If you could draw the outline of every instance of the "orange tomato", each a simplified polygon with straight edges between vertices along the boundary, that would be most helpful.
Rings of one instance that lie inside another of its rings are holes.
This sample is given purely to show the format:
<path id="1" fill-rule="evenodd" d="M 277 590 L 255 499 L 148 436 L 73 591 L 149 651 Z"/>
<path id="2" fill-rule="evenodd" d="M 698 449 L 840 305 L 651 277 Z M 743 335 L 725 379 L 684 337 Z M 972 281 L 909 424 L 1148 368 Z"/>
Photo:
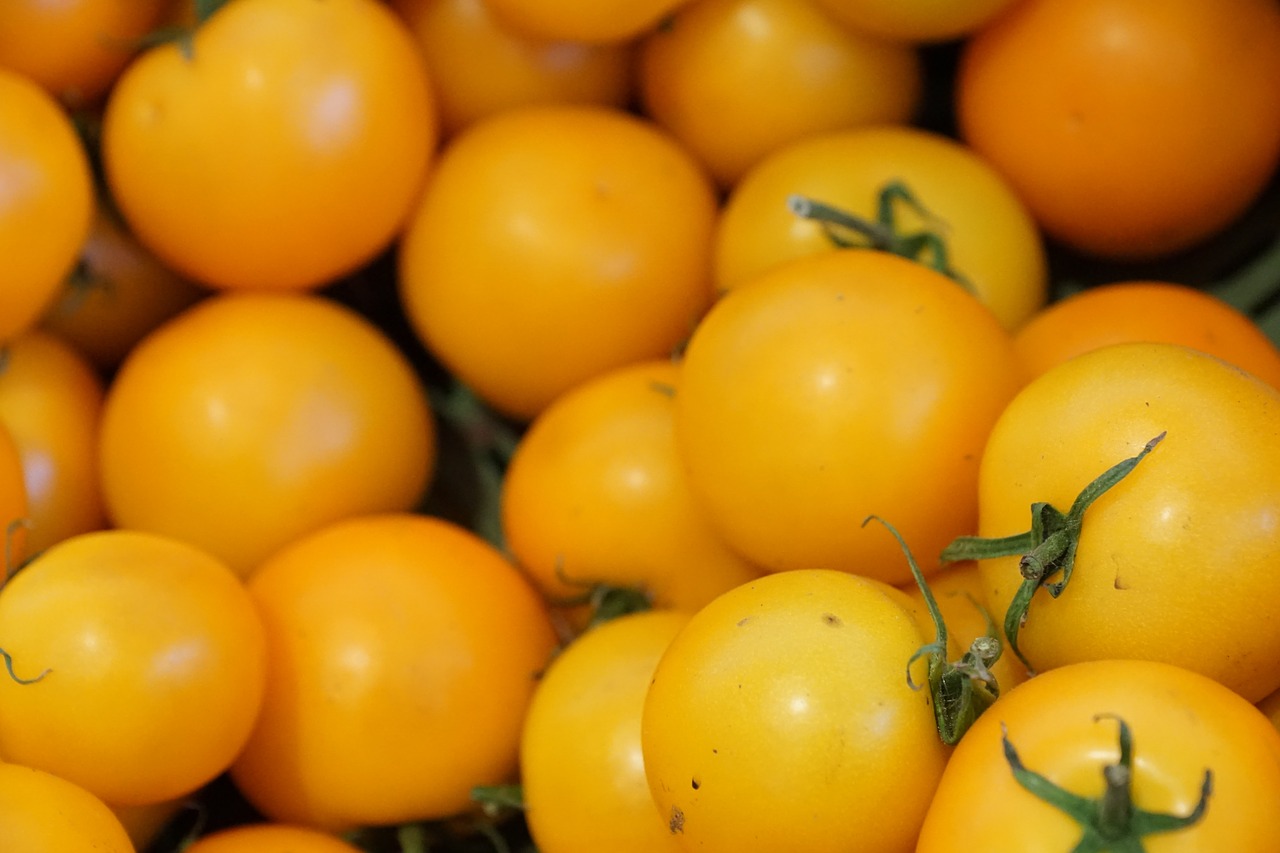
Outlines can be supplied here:
<path id="1" fill-rule="evenodd" d="M 676 446 L 674 430 L 675 397 L 679 394 L 679 365 L 669 360 L 643 363 L 608 372 L 563 394 L 535 419 L 521 439 L 507 469 L 500 495 L 504 538 L 508 551 L 552 601 L 581 597 L 593 583 L 644 589 L 657 607 L 697 610 L 723 591 L 756 577 L 761 571 L 728 548 L 714 530 L 692 491 Z"/>
<path id="2" fill-rule="evenodd" d="M 102 134 L 104 167 L 116 202 L 140 241 L 181 274 L 219 288 L 301 290 L 317 288 L 363 265 L 388 246 L 397 235 L 416 198 L 436 144 L 437 124 L 428 76 L 414 38 L 400 18 L 376 0 L 243 0 L 220 8 L 189 40 L 190 59 L 181 43 L 166 43 L 141 54 L 120 77 L 106 104 Z"/>
<path id="3" fill-rule="evenodd" d="M 1071 357 L 1114 343 L 1147 341 L 1179 344 L 1201 350 L 1251 372 L 1280 389 L 1280 348 L 1245 314 L 1210 293 L 1189 286 L 1159 281 L 1123 281 L 1091 287 L 1044 307 L 1016 332 L 1013 343 L 1029 380 Z"/>
<path id="4" fill-rule="evenodd" d="M 709 255 L 717 202 L 712 186 L 692 156 L 652 123 L 611 107 L 554 105 L 511 109 L 471 126 L 443 151 L 400 249 L 399 289 L 405 312 L 425 344 L 463 383 L 500 412 L 527 421 L 572 386 L 620 365 L 669 355 L 685 339 L 710 302 Z"/>
<path id="5" fill-rule="evenodd" d="M 423 495 L 435 462 L 435 428 L 422 384 L 408 361 L 383 332 L 356 313 L 318 294 L 218 294 L 161 325 L 132 351 L 107 391 L 101 422 L 100 457 L 103 496 L 110 520 L 117 526 L 164 533 L 201 546 L 247 575 L 270 553 L 300 535 L 342 517 L 370 511 L 408 509 Z"/>
<path id="6" fill-rule="evenodd" d="M 439 519 L 409 514 L 386 514 L 347 519 L 300 538 L 274 555 L 248 583 L 267 626 L 270 680 L 255 731 L 231 771 L 233 780 L 253 805 L 270 818 L 329 830 L 448 817 L 469 809 L 471 788 L 510 781 L 516 769 L 520 727 L 537 678 L 552 655 L 556 639 L 544 605 L 531 586 L 501 553 L 465 529 Z"/>
<path id="7" fill-rule="evenodd" d="M 714 269 L 717 286 L 724 291 L 790 259 L 838 249 L 820 223 L 798 217 L 787 204 L 793 194 L 829 205 L 870 222 L 878 220 L 880 195 L 894 182 L 907 189 L 925 211 L 916 210 L 904 199 L 891 206 L 894 230 L 900 237 L 930 231 L 944 244 L 948 263 L 1008 330 L 1018 327 L 1048 299 L 1049 274 L 1042 237 L 1029 211 L 1006 180 L 989 163 L 962 144 L 940 134 L 903 126 L 875 126 L 814 134 L 784 146 L 762 159 L 734 186 L 722 208 L 715 235 Z M 936 259 L 926 251 L 919 260 L 930 263 Z"/>
<path id="8" fill-rule="evenodd" d="M 442 132 L 448 137 L 478 119 L 507 108 L 536 103 L 590 103 L 620 107 L 626 106 L 632 91 L 631 64 L 634 51 L 629 43 L 597 44 L 537 37 L 513 30 L 496 20 L 483 0 L 392 0 L 392 8 L 406 20 L 421 44 L 431 72 Z"/>
<path id="9" fill-rule="evenodd" d="M 184 853 L 360 853 L 360 849 L 330 834 L 302 827 L 271 823 L 255 823 L 226 828 L 200 837 L 184 848 Z"/>
<path id="10" fill-rule="evenodd" d="M 731 186 L 758 160 L 785 144 L 823 131 L 882 123 L 904 123 L 912 119 L 923 90 L 923 67 L 913 46 L 886 41 L 839 23 L 807 0 L 697 0 L 682 7 L 661 27 L 641 40 L 638 82 L 644 110 L 698 156 L 723 188 Z"/>
<path id="11" fill-rule="evenodd" d="M 0 361 L 0 421 L 7 429 L 20 453 L 28 504 L 27 547 L 36 553 L 74 534 L 100 529 L 107 524 L 98 475 L 97 454 L 98 430 L 104 392 L 103 382 L 88 361 L 75 349 L 47 331 L 32 330 L 9 342 Z"/>
<path id="12" fill-rule="evenodd" d="M 22 684 L 7 676 L 0 678 L 0 754 L 7 760 L 43 769 L 76 783 L 112 805 L 148 805 L 188 795 L 225 771 L 244 745 L 261 705 L 267 663 L 263 627 L 246 589 L 227 565 L 197 548 L 170 538 L 135 531 L 107 530 L 67 538 L 35 558 L 0 589 L 0 647 L 11 654 L 19 676 L 37 681 Z"/>
<path id="13" fill-rule="evenodd" d="M 989 430 L 1020 383 L 1010 337 L 982 304 L 950 279 L 915 262 L 883 252 L 850 250 L 796 258 L 727 293 L 693 333 L 685 354 L 676 406 L 676 439 L 692 485 L 714 527 L 734 550 L 767 569 L 823 568 L 850 571 L 892 583 L 905 583 L 911 575 L 894 538 L 859 526 L 868 515 L 878 515 L 899 529 L 927 574 L 938 568 L 937 557 L 948 541 L 976 527 L 978 464 Z"/>
<path id="14" fill-rule="evenodd" d="M 959 39 L 979 30 L 1019 0 L 816 0 L 817 4 L 852 27 L 883 38 L 914 43 L 937 42 Z"/>
<path id="15" fill-rule="evenodd" d="M 80 786 L 47 772 L 10 763 L 0 763 L 0 849 L 14 853 L 34 853 L 38 851 L 93 851 L 97 853 L 134 853 L 134 847 L 120 822 L 105 804 Z"/>
<path id="16" fill-rule="evenodd" d="M 143 37 L 158 24 L 170 0 L 61 0 L 51 3 L 44 0 L 14 0 L 0 4 L 0 65 L 21 73 L 39 84 L 57 98 L 71 106 L 82 106 L 98 100 L 108 89 L 139 48 Z"/>
<path id="17" fill-rule="evenodd" d="M 0 576 L 6 577 L 23 563 L 28 554 L 27 537 L 27 527 L 29 523 L 28 504 L 22 460 L 18 446 L 6 427 L 0 424 L 0 558 Z"/>
<path id="18" fill-rule="evenodd" d="M 516 31 L 537 37 L 596 43 L 617 43 L 636 38 L 658 25 L 669 14 L 690 0 L 484 0 L 497 19 Z"/>
<path id="19" fill-rule="evenodd" d="M 119 220 L 100 203 L 87 238 L 82 248 L 78 267 L 64 286 L 59 296 L 43 316 L 40 324 L 72 344 L 104 372 L 113 371 L 131 348 L 150 330 L 207 294 L 208 290 L 188 281 L 163 264 L 133 236 Z"/>
<path id="20" fill-rule="evenodd" d="M 1050 236 L 1082 252 L 1117 259 L 1154 258 L 1193 246 L 1228 227 L 1260 193 L 1280 161 L 1280 8 L 1273 0 L 1164 0 L 1024 0 L 965 42 L 957 75 L 956 106 L 961 136 L 1006 176 Z"/>
<path id="21" fill-rule="evenodd" d="M 43 312 L 52 304 L 88 233 L 93 209 L 93 182 L 88 159 L 75 130 L 61 105 L 30 79 L 0 67 L 0 201 L 0 302 L 0 342 L 5 342 L 36 324 Z"/>

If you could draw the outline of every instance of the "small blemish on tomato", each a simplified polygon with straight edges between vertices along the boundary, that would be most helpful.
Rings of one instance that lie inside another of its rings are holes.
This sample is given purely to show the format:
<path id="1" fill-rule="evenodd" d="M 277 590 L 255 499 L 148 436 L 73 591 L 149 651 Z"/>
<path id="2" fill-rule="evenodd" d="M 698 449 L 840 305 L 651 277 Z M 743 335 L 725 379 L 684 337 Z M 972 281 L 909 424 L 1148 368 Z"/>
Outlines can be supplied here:
<path id="1" fill-rule="evenodd" d="M 747 616 L 739 620 L 736 624 L 737 627 L 742 627 L 751 621 L 753 617 Z"/>
<path id="2" fill-rule="evenodd" d="M 695 777 L 691 779 L 691 786 L 693 790 L 698 790 L 701 786 L 700 781 Z"/>
<path id="3" fill-rule="evenodd" d="M 843 627 L 843 622 L 837 615 L 828 612 L 823 614 L 822 619 L 824 623 L 831 627 Z"/>
<path id="4" fill-rule="evenodd" d="M 677 806 L 672 806 L 668 826 L 669 830 L 671 834 L 680 834 L 683 832 L 684 820 L 684 815 L 682 810 Z"/>

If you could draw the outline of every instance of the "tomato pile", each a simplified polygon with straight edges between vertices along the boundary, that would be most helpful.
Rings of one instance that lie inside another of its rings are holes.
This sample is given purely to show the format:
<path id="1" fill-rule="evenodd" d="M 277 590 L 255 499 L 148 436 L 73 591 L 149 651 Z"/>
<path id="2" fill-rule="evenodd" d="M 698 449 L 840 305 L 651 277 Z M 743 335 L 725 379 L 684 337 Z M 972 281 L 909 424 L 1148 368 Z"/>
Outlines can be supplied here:
<path id="1" fill-rule="evenodd" d="M 301 0 L 11 0 L 0 7 L 0 514 L 4 528 L 0 626 L 0 850 L 174 853 L 656 853 L 936 853 L 971 849 L 1036 853 L 1271 853 L 1280 848 L 1280 105 L 1280 6 L 1269 0 Z"/>

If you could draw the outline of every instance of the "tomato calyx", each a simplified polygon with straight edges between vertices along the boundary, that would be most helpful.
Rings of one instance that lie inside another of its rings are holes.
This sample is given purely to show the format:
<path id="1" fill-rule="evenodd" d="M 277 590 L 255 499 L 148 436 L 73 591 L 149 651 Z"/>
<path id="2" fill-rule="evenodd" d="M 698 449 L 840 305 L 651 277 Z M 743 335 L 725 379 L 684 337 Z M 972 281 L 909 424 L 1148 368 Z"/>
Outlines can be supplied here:
<path id="1" fill-rule="evenodd" d="M 941 556 L 942 563 L 1019 556 L 1019 571 L 1022 581 L 1005 614 L 1004 633 L 1010 647 L 1032 676 L 1036 671 L 1018 646 L 1019 631 L 1026 623 L 1032 598 L 1041 587 L 1046 588 L 1051 598 L 1059 598 L 1071 579 L 1085 512 L 1094 501 L 1130 473 L 1165 436 L 1164 431 L 1145 444 L 1139 453 L 1116 464 L 1085 486 L 1065 514 L 1046 502 L 1034 502 L 1031 507 L 1032 518 L 1031 529 L 1025 533 L 996 538 L 960 536 L 943 549 Z"/>
<path id="2" fill-rule="evenodd" d="M 898 541 L 921 593 L 935 627 L 935 639 L 915 652 L 907 661 L 907 684 L 915 691 L 925 686 L 914 682 L 910 668 L 922 657 L 928 658 L 927 677 L 939 737 L 946 745 L 955 745 L 974 722 L 999 696 L 999 685 L 990 669 L 1002 654 L 1002 644 L 989 617 L 987 634 L 976 638 L 957 662 L 948 660 L 948 632 L 938 604 L 903 537 L 891 524 L 872 514 L 863 520 L 863 527 L 873 519 L 883 524 Z"/>
<path id="3" fill-rule="evenodd" d="M 1119 762 L 1102 767 L 1105 786 L 1104 792 L 1099 798 L 1090 798 L 1075 794 L 1059 786 L 1044 776 L 1024 766 L 1002 723 L 1002 740 L 1005 757 L 1019 785 L 1039 799 L 1065 813 L 1080 824 L 1084 834 L 1070 853 L 1144 853 L 1143 837 L 1177 831 L 1193 826 L 1205 815 L 1212 790 L 1212 771 L 1206 768 L 1197 805 L 1185 816 L 1146 811 L 1135 806 L 1132 799 L 1133 755 L 1132 733 L 1126 722 L 1116 715 L 1099 714 L 1093 720 L 1114 719 L 1119 724 Z"/>
<path id="4" fill-rule="evenodd" d="M 972 293 L 972 287 L 966 278 L 951 266 L 948 249 L 940 228 L 904 233 L 899 232 L 894 205 L 904 204 L 924 219 L 938 222 L 903 182 L 895 180 L 886 184 L 877 195 L 877 217 L 871 221 L 829 204 L 798 194 L 789 195 L 786 203 L 793 214 L 816 222 L 821 226 L 829 240 L 839 249 L 868 248 L 897 255 L 919 263 L 945 275 Z"/>

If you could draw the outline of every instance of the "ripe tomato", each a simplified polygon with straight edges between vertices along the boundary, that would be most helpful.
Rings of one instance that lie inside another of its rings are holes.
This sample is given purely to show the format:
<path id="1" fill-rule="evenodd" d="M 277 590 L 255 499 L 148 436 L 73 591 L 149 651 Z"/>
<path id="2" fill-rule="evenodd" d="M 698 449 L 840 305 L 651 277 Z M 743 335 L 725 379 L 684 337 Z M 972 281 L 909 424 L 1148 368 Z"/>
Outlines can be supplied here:
<path id="1" fill-rule="evenodd" d="M 613 108 L 554 104 L 509 110 L 471 126 L 444 150 L 401 247 L 399 285 L 405 311 L 420 337 L 448 368 L 485 401 L 509 416 L 530 420 L 554 398 L 578 383 L 620 365 L 667 356 L 685 339 L 710 302 L 709 249 L 717 202 L 710 183 L 690 154 L 652 124 Z"/>
<path id="2" fill-rule="evenodd" d="M 224 294 L 209 298 L 164 324 L 136 347 L 109 387 L 102 414 L 100 449 L 103 495 L 110 519 L 118 526 L 149 530 L 185 539 L 223 558 L 244 576 L 276 549 L 300 535 L 338 518 L 364 512 L 409 509 L 419 500 L 430 478 L 435 456 L 434 427 L 423 387 L 407 359 L 376 326 L 336 302 L 311 294 Z"/>
<path id="3" fill-rule="evenodd" d="M 537 678 L 550 659 L 556 639 L 543 602 L 505 556 L 465 529 L 432 517 L 389 513 L 343 520 L 301 538 L 276 553 L 248 583 L 268 629 L 269 677 L 265 700 L 253 734 L 231 770 L 232 778 L 251 803 L 268 818 L 330 830 L 449 817 L 469 809 L 471 788 L 509 781 L 516 770 L 520 727 Z"/>
<path id="4" fill-rule="evenodd" d="M 910 127 L 871 127 L 813 135 L 777 150 L 750 170 L 727 197 L 715 234 L 714 270 L 717 286 L 724 291 L 791 259 L 837 249 L 821 223 L 800 218 L 788 208 L 788 198 L 795 195 L 811 198 L 869 221 L 878 220 L 878 201 L 886 187 L 896 181 L 906 187 L 927 213 L 914 209 L 906 199 L 892 206 L 895 228 L 901 236 L 931 230 L 944 241 L 948 262 L 1008 329 L 1016 328 L 1045 303 L 1048 295 L 1048 270 L 1041 236 L 1027 209 L 1004 178 L 970 149 L 944 136 Z M 926 253 L 921 260 L 935 260 Z"/>
<path id="5" fill-rule="evenodd" d="M 580 853 L 591 850 L 615 853 L 655 853 L 680 849 L 654 805 L 647 782 L 641 744 L 641 717 L 647 691 L 660 657 L 690 615 L 686 612 L 669 610 L 636 613 L 611 620 L 578 637 L 555 659 L 534 694 L 522 731 L 520 761 L 525 813 L 531 833 L 540 853 Z"/>
<path id="6" fill-rule="evenodd" d="M 482 0 L 392 0 L 392 8 L 406 20 L 421 44 L 431 72 L 442 133 L 449 137 L 478 119 L 507 108 L 536 103 L 589 103 L 621 107 L 628 104 L 632 89 L 631 64 L 633 53 L 630 43 L 596 44 L 540 38 L 513 31 L 499 23 Z"/>
<path id="7" fill-rule="evenodd" d="M 141 54 L 120 77 L 107 102 L 102 131 L 103 162 L 115 200 L 139 239 L 171 267 L 194 279 L 220 288 L 301 290 L 319 287 L 367 262 L 395 239 L 418 193 L 436 142 L 437 128 L 429 80 L 411 32 L 384 4 L 373 0 L 243 0 L 223 7 L 191 36 L 188 58 L 181 43 L 168 43 Z"/>
<path id="8" fill-rule="evenodd" d="M 88 158 L 66 113 L 58 102 L 31 80 L 0 66 L 0 257 L 6 259 L 0 269 L 0 343 L 33 326 L 55 298 L 66 275 L 70 272 L 89 229 L 93 206 L 93 187 Z"/>
<path id="9" fill-rule="evenodd" d="M 697 0 L 682 7 L 662 26 L 641 40 L 638 82 L 644 110 L 694 153 L 723 187 L 730 187 L 758 160 L 788 143 L 823 131 L 881 123 L 905 123 L 913 116 L 923 91 L 923 67 L 913 46 L 881 40 L 837 22 L 807 0 Z"/>
<path id="10" fill-rule="evenodd" d="M 113 372 L 127 353 L 146 333 L 208 293 L 206 289 L 184 279 L 163 264 L 141 245 L 116 217 L 99 204 L 90 231 L 82 249 L 78 266 L 51 307 L 43 315 L 41 325 L 68 341 L 105 372 Z"/>
<path id="11" fill-rule="evenodd" d="M 1249 371 L 1280 389 L 1280 350 L 1248 316 L 1214 295 L 1190 286 L 1158 281 L 1123 281 L 1091 287 L 1044 307 L 1015 333 L 1014 344 L 1029 380 L 1068 358 L 1113 343 L 1147 341 L 1181 344 L 1209 353 Z"/>
<path id="12" fill-rule="evenodd" d="M 900 591 L 864 577 L 839 572 L 803 569 L 767 576 L 729 591 L 692 616 L 661 657 L 644 703 L 642 722 L 643 757 L 651 792 L 674 840 L 685 850 L 748 850 L 861 851 L 879 853 L 910 851 L 949 752 L 938 736 L 927 692 L 914 692 L 906 681 L 907 661 L 927 640 Z M 913 670 L 917 682 L 923 681 L 923 660 Z"/>
<path id="13" fill-rule="evenodd" d="M 260 706 L 266 671 L 266 652 L 261 621 L 242 583 L 224 563 L 186 543 L 148 533 L 114 530 L 82 534 L 65 540 L 36 557 L 0 590 L 0 647 L 11 654 L 19 677 L 40 679 L 26 684 L 0 677 L 0 755 L 10 761 L 44 769 L 77 783 L 110 804 L 135 805 L 154 803 L 191 793 L 227 769 L 245 742 Z"/>
<path id="14" fill-rule="evenodd" d="M 591 584 L 644 588 L 657 607 L 696 610 L 720 593 L 758 575 L 760 571 L 728 548 L 714 531 L 691 490 L 675 444 L 674 413 L 680 366 L 668 360 L 619 368 L 587 382 L 558 398 L 534 420 L 519 442 L 502 483 L 503 537 L 512 556 L 552 601 L 581 596 Z"/>
<path id="15" fill-rule="evenodd" d="M 1176 664 L 1212 677 L 1254 702 L 1280 686 L 1280 581 L 1272 559 L 1280 545 L 1280 442 L 1276 442 L 1280 392 L 1253 376 L 1199 351 L 1171 344 L 1131 343 L 1106 346 L 1059 364 L 1023 388 L 996 422 L 983 455 L 979 485 L 980 536 L 1001 537 L 1029 530 L 1032 502 L 1046 502 L 1065 513 L 1086 484 L 1163 432 L 1166 436 L 1129 474 L 1095 500 L 1084 513 L 1071 579 L 1056 600 L 1041 592 L 1033 598 L 1018 644 L 1038 672 L 1079 661 L 1109 658 L 1151 659 Z M 1000 622 L 1023 580 L 1017 556 L 981 560 L 987 602 Z"/>
<path id="16" fill-rule="evenodd" d="M 80 786 L 47 772 L 10 763 L 0 763 L 0 849 L 14 853 L 42 851 L 93 851 L 97 853 L 134 853 L 134 847 L 120 822 L 105 804 Z"/>
<path id="17" fill-rule="evenodd" d="M 97 454 L 98 429 L 104 390 L 99 374 L 79 352 L 52 334 L 38 329 L 26 332 L 8 343 L 0 362 L 0 420 L 14 440 L 20 453 L 28 507 L 27 548 L 36 553 L 74 534 L 100 529 L 107 524 L 98 475 Z"/>
<path id="18" fill-rule="evenodd" d="M 720 300 L 694 332 L 686 351 L 675 412 L 676 440 L 694 489 L 715 528 L 733 548 L 757 565 L 773 570 L 815 567 L 847 570 L 899 584 L 911 577 L 893 538 L 873 535 L 858 525 L 867 515 L 878 515 L 901 531 L 927 573 L 937 568 L 936 556 L 947 542 L 976 525 L 978 460 L 992 424 L 1019 384 L 1010 338 L 991 313 L 953 281 L 917 263 L 882 252 L 850 250 L 796 259 L 741 285 Z"/>
<path id="19" fill-rule="evenodd" d="M 95 102 L 104 94 L 135 53 L 143 37 L 158 24 L 169 0 L 62 0 L 52 3 L 41 0 L 14 0 L 0 4 L 0 65 L 23 74 L 69 105 L 79 107 Z"/>
<path id="20" fill-rule="evenodd" d="M 817 4 L 837 18 L 860 30 L 884 38 L 913 43 L 948 41 L 968 36 L 984 27 L 1018 0 L 816 0 Z"/>
<path id="21" fill-rule="evenodd" d="M 23 563 L 29 552 L 27 528 L 30 522 L 24 472 L 19 447 L 7 428 L 0 424 L 0 558 L 0 575 L 6 577 Z"/>
<path id="22" fill-rule="evenodd" d="M 202 836 L 184 848 L 184 853 L 360 853 L 360 849 L 330 834 L 303 827 L 269 823 L 256 823 L 227 828 Z"/>
<path id="23" fill-rule="evenodd" d="M 484 0 L 498 20 L 515 31 L 534 37 L 593 43 L 618 43 L 637 38 L 655 27 L 671 13 L 690 0 Z"/>
<path id="24" fill-rule="evenodd" d="M 961 136 L 1005 175 L 1050 236 L 1078 250 L 1099 256 L 1124 259 L 1160 257 L 1191 246 L 1226 228 L 1260 194 L 1280 159 L 1280 12 L 1274 0 L 1228 0 L 1217 4 L 1193 0 L 1024 0 L 965 42 L 957 78 L 956 107 Z"/>
<path id="25" fill-rule="evenodd" d="M 1280 813 L 1273 807 L 1280 795 L 1280 736 L 1263 714 L 1238 695 L 1206 677 L 1166 664 L 1141 661 L 1107 660 L 1072 665 L 1036 676 L 999 699 L 970 729 L 951 756 L 926 817 L 916 853 L 952 853 L 960 839 L 981 839 L 982 849 L 1036 853 L 1063 853 L 1082 840 L 1082 825 L 1023 788 L 1014 777 L 1001 743 L 1004 733 L 1024 766 L 1083 798 L 1099 796 L 1104 789 L 1103 766 L 1119 763 L 1117 717 L 1129 727 L 1132 740 L 1132 802 L 1136 808 L 1184 817 L 1198 804 L 1206 771 L 1212 772 L 1212 791 L 1203 817 L 1191 826 L 1151 836 L 1140 849 L 1155 853 L 1195 853 L 1224 850 L 1255 853 L 1274 850 L 1280 831 Z"/>

